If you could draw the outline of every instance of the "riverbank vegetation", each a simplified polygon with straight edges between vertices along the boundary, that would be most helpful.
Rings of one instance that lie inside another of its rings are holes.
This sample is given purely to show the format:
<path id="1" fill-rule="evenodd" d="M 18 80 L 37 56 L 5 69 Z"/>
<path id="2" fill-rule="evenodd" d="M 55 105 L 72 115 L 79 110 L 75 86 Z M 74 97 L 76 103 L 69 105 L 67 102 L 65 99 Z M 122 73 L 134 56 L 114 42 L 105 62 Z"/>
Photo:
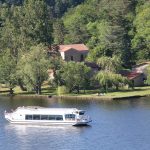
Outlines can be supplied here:
<path id="1" fill-rule="evenodd" d="M 119 71 L 123 69 L 131 69 L 131 67 L 137 63 L 150 60 L 150 32 L 149 28 L 150 24 L 150 5 L 149 0 L 82 0 L 55 0 L 51 1 L 41 0 L 16 0 L 12 1 L 8 0 L 0 1 L 0 83 L 6 85 L 10 94 L 15 93 L 22 93 L 41 94 L 49 90 L 56 94 L 56 92 L 67 94 L 75 94 L 74 93 L 87 95 L 86 90 L 92 96 L 91 91 L 95 92 L 92 94 L 101 93 L 110 96 L 111 91 L 115 91 L 124 90 L 125 93 L 132 91 L 133 85 L 127 78 L 120 75 Z M 100 69 L 96 72 L 95 72 L 83 62 L 66 62 L 62 60 L 57 45 L 62 44 L 72 44 L 74 43 L 85 43 L 89 48 L 89 53 L 86 59 L 86 61 L 97 64 Z M 49 70 L 53 70 L 54 79 L 50 80 L 48 72 Z M 47 82 L 49 87 L 43 88 L 44 82 Z M 146 83 L 149 84 L 149 75 Z M 19 92 L 15 89 L 22 89 Z M 126 91 L 125 87 L 129 87 Z"/>
<path id="2" fill-rule="evenodd" d="M 82 99 L 82 98 L 86 99 L 91 99 L 91 100 L 95 98 L 96 99 L 102 100 L 117 99 L 127 98 L 131 97 L 132 98 L 137 97 L 150 96 L 150 86 L 140 87 L 135 87 L 134 90 L 132 89 L 125 88 L 121 90 L 117 90 L 110 91 L 107 93 L 103 93 L 99 94 L 99 89 L 89 90 L 81 90 L 79 94 L 75 93 L 71 93 L 65 94 L 69 91 L 66 91 L 66 89 L 63 89 L 64 92 L 62 92 L 62 89 L 59 93 L 59 87 L 58 89 L 54 88 L 50 88 L 50 87 L 46 85 L 47 86 L 42 86 L 42 92 L 41 96 L 46 97 L 56 96 L 61 97 L 61 96 L 65 98 Z M 33 90 L 32 92 L 24 91 L 21 90 L 20 87 L 15 87 L 14 90 L 15 95 L 30 96 L 39 96 L 34 94 L 36 93 Z M 3 85 L 1 85 L 0 89 L 1 93 L 0 94 L 5 96 L 9 94 L 1 91 L 5 91 L 9 90 L 8 88 Z"/>

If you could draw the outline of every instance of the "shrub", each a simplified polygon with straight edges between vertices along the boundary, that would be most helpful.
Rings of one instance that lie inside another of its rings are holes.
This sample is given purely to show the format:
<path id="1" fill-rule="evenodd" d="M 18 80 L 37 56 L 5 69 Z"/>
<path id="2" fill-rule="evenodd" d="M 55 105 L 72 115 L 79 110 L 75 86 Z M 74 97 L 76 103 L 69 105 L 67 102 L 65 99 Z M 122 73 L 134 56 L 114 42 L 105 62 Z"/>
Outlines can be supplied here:
<path id="1" fill-rule="evenodd" d="M 60 95 L 66 94 L 70 92 L 69 91 L 66 86 L 58 86 L 57 90 L 57 94 Z"/>

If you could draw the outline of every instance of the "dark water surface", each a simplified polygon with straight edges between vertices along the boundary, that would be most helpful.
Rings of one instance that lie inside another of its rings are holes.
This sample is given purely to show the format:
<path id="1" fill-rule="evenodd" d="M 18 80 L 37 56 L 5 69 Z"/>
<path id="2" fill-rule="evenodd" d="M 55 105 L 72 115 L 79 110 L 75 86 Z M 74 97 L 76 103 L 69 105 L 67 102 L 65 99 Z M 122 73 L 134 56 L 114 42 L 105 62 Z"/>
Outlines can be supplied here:
<path id="1" fill-rule="evenodd" d="M 0 97 L 0 150 L 149 150 L 150 148 L 150 98 L 145 98 L 128 100 L 116 101 L 81 101 L 77 100 L 73 101 L 65 100 L 53 100 L 51 99 L 47 100 L 28 98 L 14 98 L 12 99 L 4 97 Z M 89 115 L 91 116 L 93 121 L 90 126 L 81 127 L 63 126 L 42 126 L 20 125 L 13 125 L 8 123 L 4 118 L 3 112 L 6 110 L 14 109 L 19 106 L 32 106 L 37 106 L 52 107 L 73 108 L 77 108 L 86 110 Z"/>

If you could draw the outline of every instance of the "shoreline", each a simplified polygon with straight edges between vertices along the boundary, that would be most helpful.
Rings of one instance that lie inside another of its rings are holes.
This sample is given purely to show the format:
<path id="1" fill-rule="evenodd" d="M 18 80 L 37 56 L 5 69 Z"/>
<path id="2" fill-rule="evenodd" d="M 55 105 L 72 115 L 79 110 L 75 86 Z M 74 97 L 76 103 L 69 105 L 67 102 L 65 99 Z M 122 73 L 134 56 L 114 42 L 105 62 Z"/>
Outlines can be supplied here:
<path id="1" fill-rule="evenodd" d="M 132 99 L 146 97 L 150 97 L 150 94 L 142 95 L 125 96 L 119 97 L 110 97 L 106 96 L 108 97 L 102 96 L 78 96 L 72 95 L 74 96 L 62 95 L 58 96 L 56 95 L 50 96 L 52 95 L 26 95 L 16 94 L 11 96 L 9 95 L 0 95 L 0 96 L 13 97 L 11 98 L 15 97 L 19 98 L 20 97 L 24 98 L 26 97 L 30 97 L 36 99 L 34 98 L 41 99 L 49 99 L 47 100 L 55 99 L 64 100 L 62 99 L 69 100 L 87 100 L 94 101 L 96 100 L 101 101 L 105 101 L 120 100 Z"/>
<path id="2" fill-rule="evenodd" d="M 132 96 L 118 97 L 106 97 L 96 96 L 92 97 L 88 96 L 83 97 L 81 96 L 67 96 L 61 95 L 63 96 L 55 96 L 53 97 L 59 99 L 74 100 L 92 100 L 90 101 L 95 100 L 107 101 L 118 100 L 132 99 L 146 97 L 150 97 L 150 95 L 138 95 Z"/>
<path id="3" fill-rule="evenodd" d="M 52 92 L 48 90 L 47 91 L 45 94 L 44 92 L 40 95 L 39 95 L 32 93 L 22 93 L 17 91 L 13 91 L 16 92 L 12 95 L 11 95 L 4 93 L 0 93 L 0 96 L 15 97 L 29 97 L 34 98 L 49 99 L 49 100 L 53 98 L 56 99 L 79 100 L 106 100 L 104 101 L 117 100 L 129 99 L 144 97 L 150 97 L 150 86 L 147 86 L 143 87 L 136 87 L 135 89 L 131 90 L 123 90 L 111 92 L 100 95 L 98 95 L 98 90 L 87 90 L 86 93 L 74 94 L 73 93 L 71 94 L 57 95 L 54 89 Z"/>

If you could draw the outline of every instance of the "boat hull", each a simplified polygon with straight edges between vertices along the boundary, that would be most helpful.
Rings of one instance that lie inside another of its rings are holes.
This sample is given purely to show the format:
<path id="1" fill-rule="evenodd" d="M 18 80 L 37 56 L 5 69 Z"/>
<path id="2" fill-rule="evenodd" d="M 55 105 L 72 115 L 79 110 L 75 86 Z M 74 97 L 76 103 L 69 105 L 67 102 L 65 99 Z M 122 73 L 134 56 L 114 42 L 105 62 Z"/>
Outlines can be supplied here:
<path id="1" fill-rule="evenodd" d="M 53 125 L 68 125 L 77 126 L 80 125 L 78 126 L 83 125 L 88 125 L 89 122 L 64 122 L 66 121 L 60 122 L 33 122 L 19 121 L 13 121 L 7 120 L 12 124 L 18 124 L 22 125 L 20 124 L 25 125 L 29 124 L 32 125 L 42 125 L 46 126 Z"/>
<path id="2" fill-rule="evenodd" d="M 88 125 L 89 122 L 92 122 L 90 121 L 83 121 L 85 122 L 81 121 L 83 122 L 75 121 L 23 121 L 15 120 L 11 120 L 7 118 L 5 119 L 7 120 L 12 124 L 21 124 L 26 125 L 24 124 L 37 125 L 42 125 L 46 126 L 53 125 L 68 125 L 77 126 L 84 125 Z"/>

